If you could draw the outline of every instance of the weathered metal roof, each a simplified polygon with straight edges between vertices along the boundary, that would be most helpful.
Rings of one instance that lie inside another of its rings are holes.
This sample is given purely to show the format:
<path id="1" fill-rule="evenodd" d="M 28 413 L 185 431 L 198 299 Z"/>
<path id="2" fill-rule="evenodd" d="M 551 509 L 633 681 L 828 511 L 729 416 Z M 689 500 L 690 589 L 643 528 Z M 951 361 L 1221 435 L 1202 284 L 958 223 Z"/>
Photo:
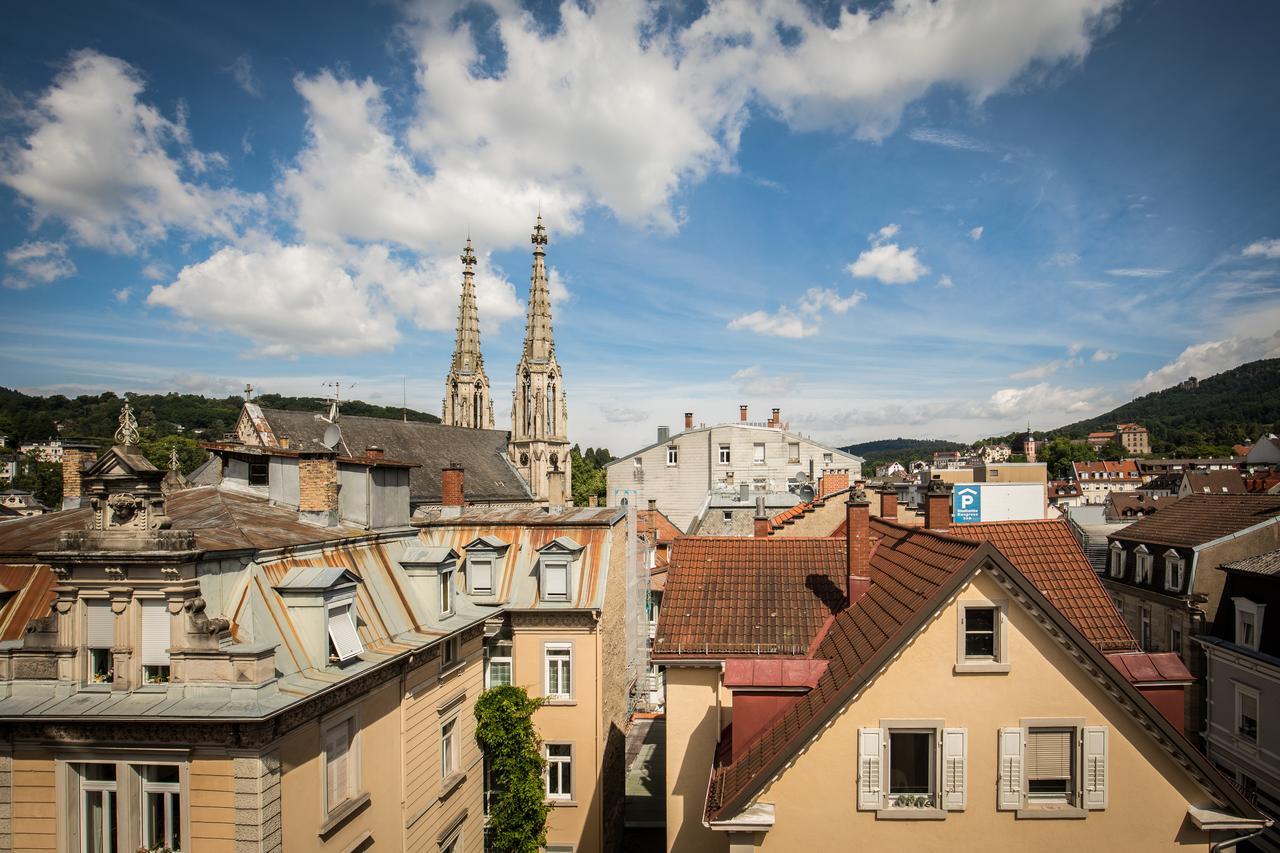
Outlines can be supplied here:
<path id="1" fill-rule="evenodd" d="M 569 536 L 559 536 L 537 550 L 542 551 L 546 551 L 558 549 L 572 552 L 576 552 L 582 550 L 582 545 Z"/>
<path id="2" fill-rule="evenodd" d="M 341 583 L 358 583 L 360 579 L 345 568 L 328 566 L 294 568 L 275 586 L 278 590 L 301 591 L 320 591 L 327 590 Z"/>
<path id="3" fill-rule="evenodd" d="M 438 565 L 449 560 L 457 560 L 461 555 L 452 548 L 416 545 L 409 545 L 400 560 L 401 564 L 427 564 Z"/>
<path id="4" fill-rule="evenodd" d="M 497 550 L 503 549 L 508 547 L 510 543 L 500 538 L 490 535 L 478 537 L 471 542 L 466 544 L 465 547 L 471 549 L 480 549 L 487 548 Z"/>

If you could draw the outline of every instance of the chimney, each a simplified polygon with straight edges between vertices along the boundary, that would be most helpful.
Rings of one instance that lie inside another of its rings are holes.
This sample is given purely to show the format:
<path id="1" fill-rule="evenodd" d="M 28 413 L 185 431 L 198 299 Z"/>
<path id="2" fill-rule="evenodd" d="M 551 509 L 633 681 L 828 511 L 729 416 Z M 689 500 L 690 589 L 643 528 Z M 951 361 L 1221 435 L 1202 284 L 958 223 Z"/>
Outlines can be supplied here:
<path id="1" fill-rule="evenodd" d="M 381 459 L 385 458 L 385 450 L 381 447 L 376 445 L 373 445 L 366 447 L 365 452 L 366 457 L 374 459 Z"/>
<path id="2" fill-rule="evenodd" d="M 748 418 L 748 409 L 747 405 L 739 405 L 740 415 L 740 422 L 743 423 L 747 422 Z"/>
<path id="3" fill-rule="evenodd" d="M 451 463 L 441 471 L 441 486 L 442 504 L 447 507 L 465 507 L 465 489 L 464 468 L 460 464 Z"/>
<path id="4" fill-rule="evenodd" d="M 316 525 L 328 527 L 336 525 L 338 518 L 337 464 L 334 454 L 308 454 L 299 457 L 299 513 L 303 520 Z"/>
<path id="5" fill-rule="evenodd" d="M 599 507 L 599 498 L 597 494 L 592 494 L 588 496 L 588 506 L 594 508 Z"/>
<path id="6" fill-rule="evenodd" d="M 659 426 L 657 429 L 657 443 L 664 443 L 668 441 L 670 437 L 670 430 L 669 426 Z"/>
<path id="7" fill-rule="evenodd" d="M 891 485 L 887 485 L 881 489 L 879 493 L 880 501 L 879 516 L 890 521 L 897 521 L 897 490 Z"/>
<path id="8" fill-rule="evenodd" d="M 781 428 L 780 408 L 776 407 L 772 409 L 770 425 L 776 428 Z"/>
<path id="9" fill-rule="evenodd" d="M 650 498 L 648 501 L 648 510 L 651 512 L 657 512 L 657 500 Z"/>
<path id="10" fill-rule="evenodd" d="M 864 490 L 853 490 L 846 504 L 847 540 L 847 598 L 850 606 L 856 603 L 869 589 L 871 584 L 870 571 L 870 558 L 872 547 L 869 523 L 869 504 Z"/>
<path id="11" fill-rule="evenodd" d="M 568 495 L 566 490 L 565 475 L 564 471 L 557 468 L 548 472 L 548 510 L 554 512 L 560 512 L 566 507 L 568 500 Z"/>
<path id="12" fill-rule="evenodd" d="M 81 507 L 83 491 L 83 474 L 82 459 L 84 455 L 81 450 L 65 449 L 62 456 L 63 509 L 72 509 Z"/>
<path id="13" fill-rule="evenodd" d="M 756 538 L 768 537 L 771 527 L 770 520 L 766 513 L 765 502 L 765 496 L 758 496 L 756 499 L 756 504 L 753 533 Z"/>
<path id="14" fill-rule="evenodd" d="M 818 497 L 823 498 L 849 487 L 849 469 L 827 469 L 823 473 L 819 483 Z"/>
<path id="15" fill-rule="evenodd" d="M 944 531 L 949 529 L 950 525 L 951 495 L 949 485 L 938 480 L 929 482 L 925 497 L 925 505 L 924 526 L 930 529 Z"/>
<path id="16" fill-rule="evenodd" d="M 684 428 L 688 430 L 693 428 L 693 412 L 685 412 L 684 415 Z"/>

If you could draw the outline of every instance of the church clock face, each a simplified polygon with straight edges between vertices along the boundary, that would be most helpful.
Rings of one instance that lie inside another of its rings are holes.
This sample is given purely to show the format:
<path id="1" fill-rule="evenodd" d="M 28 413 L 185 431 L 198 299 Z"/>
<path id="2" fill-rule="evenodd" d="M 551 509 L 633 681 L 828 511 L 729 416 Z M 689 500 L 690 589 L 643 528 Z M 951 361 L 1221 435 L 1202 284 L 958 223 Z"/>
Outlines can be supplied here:
<path id="1" fill-rule="evenodd" d="M 529 462 L 529 455 L 526 453 L 521 453 L 520 458 L 520 464 L 523 466 L 528 466 Z"/>

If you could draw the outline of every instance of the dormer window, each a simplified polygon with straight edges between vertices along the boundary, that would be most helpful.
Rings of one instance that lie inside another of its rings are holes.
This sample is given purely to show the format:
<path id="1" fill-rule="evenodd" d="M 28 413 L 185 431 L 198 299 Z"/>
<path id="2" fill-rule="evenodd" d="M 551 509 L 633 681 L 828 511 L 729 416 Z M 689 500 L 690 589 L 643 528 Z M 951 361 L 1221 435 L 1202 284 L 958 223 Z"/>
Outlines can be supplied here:
<path id="1" fill-rule="evenodd" d="M 1136 583 L 1150 583 L 1152 579 L 1153 565 L 1153 557 L 1145 545 L 1140 544 L 1135 550 L 1135 575 L 1134 579 Z"/>
<path id="2" fill-rule="evenodd" d="M 483 556 L 468 556 L 466 574 L 468 590 L 472 595 L 491 595 L 493 591 L 493 557 L 489 555 Z"/>
<path id="3" fill-rule="evenodd" d="M 1165 589 L 1172 592 L 1179 592 L 1183 587 L 1185 580 L 1185 561 L 1174 549 L 1170 549 L 1164 553 L 1165 565 Z"/>
<path id="4" fill-rule="evenodd" d="M 569 537 L 561 536 L 539 549 L 539 578 L 540 596 L 543 601 L 556 602 L 567 602 L 573 600 L 573 580 L 571 568 L 581 553 L 583 547 Z"/>
<path id="5" fill-rule="evenodd" d="M 1235 644 L 1257 651 L 1259 648 L 1262 623 L 1265 605 L 1257 603 L 1243 597 L 1233 597 L 1235 612 Z"/>
<path id="6" fill-rule="evenodd" d="M 299 628 L 300 637 L 309 657 L 319 666 L 340 664 L 358 657 L 366 650 L 357 630 L 356 593 L 360 578 L 350 570 L 335 566 L 318 566 L 292 568 L 275 588 L 283 597 L 291 618 Z"/>
<path id="7" fill-rule="evenodd" d="M 450 616 L 454 613 L 453 590 L 455 565 L 451 563 L 448 567 L 442 566 L 438 574 L 438 596 L 440 616 Z"/>
<path id="8" fill-rule="evenodd" d="M 356 629 L 354 609 L 354 598 L 345 602 L 329 604 L 326 608 L 327 625 L 330 643 L 330 657 L 340 662 L 344 662 L 361 654 L 364 648 Z"/>
<path id="9" fill-rule="evenodd" d="M 495 536 L 482 536 L 465 545 L 465 569 L 466 590 L 470 595 L 482 598 L 493 597 L 498 587 L 502 562 L 511 544 Z"/>
<path id="10" fill-rule="evenodd" d="M 141 609 L 141 657 L 143 684 L 167 684 L 170 678 L 170 664 L 169 649 L 171 645 L 170 620 L 166 601 L 162 599 L 144 599 L 139 602 Z"/>

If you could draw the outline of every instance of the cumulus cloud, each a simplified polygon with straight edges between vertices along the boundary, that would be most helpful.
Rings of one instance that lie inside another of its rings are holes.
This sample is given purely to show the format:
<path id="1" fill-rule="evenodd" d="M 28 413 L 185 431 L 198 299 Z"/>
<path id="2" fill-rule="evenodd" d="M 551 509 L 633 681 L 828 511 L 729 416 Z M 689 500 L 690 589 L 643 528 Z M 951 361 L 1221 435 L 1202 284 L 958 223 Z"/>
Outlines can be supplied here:
<path id="1" fill-rule="evenodd" d="M 132 252 L 176 229 L 207 236 L 232 237 L 248 214 L 262 203 L 259 197 L 190 180 L 219 167 L 221 157 L 195 149 L 181 113 L 172 120 L 139 99 L 144 87 L 139 73 L 123 61 L 91 51 L 75 53 L 68 64 L 29 112 L 30 133 L 7 151 L 0 165 L 0 181 L 16 190 L 30 206 L 37 223 L 50 218 L 63 221 L 79 242 L 111 251 Z"/>
<path id="2" fill-rule="evenodd" d="M 132 289 L 128 287 L 124 288 L 113 290 L 113 295 L 116 301 L 122 304 L 127 304 L 129 301 L 132 294 Z"/>
<path id="3" fill-rule="evenodd" d="M 1189 346 L 1182 351 L 1177 358 L 1157 369 L 1148 372 L 1136 387 L 1136 391 L 1143 393 L 1170 387 L 1192 376 L 1202 379 L 1256 359 L 1280 357 L 1280 330 L 1267 335 L 1230 337 Z"/>
<path id="4" fill-rule="evenodd" d="M 977 241 L 982 238 L 984 231 L 984 226 L 977 226 L 969 231 L 968 235 L 972 241 Z"/>
<path id="5" fill-rule="evenodd" d="M 605 420 L 611 423 L 639 423 L 645 421 L 649 416 L 647 412 L 639 409 L 624 407 L 610 407 L 606 406 L 601 408 L 601 412 L 604 416 Z"/>
<path id="6" fill-rule="evenodd" d="M 918 247 L 903 248 L 894 242 L 888 242 L 900 232 L 900 226 L 890 223 L 869 238 L 873 245 L 860 253 L 856 260 L 845 267 L 853 277 L 874 278 L 886 284 L 900 284 L 914 282 L 930 271 L 917 257 Z"/>
<path id="7" fill-rule="evenodd" d="M 3 278 L 4 286 L 14 289 L 25 289 L 42 284 L 48 284 L 76 273 L 76 266 L 68 256 L 66 244 L 60 242 L 32 241 L 18 245 L 5 253 L 6 264 L 10 271 Z"/>
<path id="8" fill-rule="evenodd" d="M 240 55 L 228 66 L 223 69 L 232 76 L 238 86 L 246 93 L 255 98 L 261 98 L 263 93 L 254 72 L 251 59 L 248 55 Z"/>
<path id="9" fill-rule="evenodd" d="M 729 322 L 728 329 L 735 331 L 747 331 L 762 335 L 789 338 L 803 338 L 815 335 L 820 331 L 824 317 L 832 315 L 843 315 L 865 300 L 865 293 L 855 290 L 847 296 L 842 296 L 834 288 L 809 288 L 792 306 L 781 305 L 776 312 L 755 311 L 737 317 Z"/>
<path id="10" fill-rule="evenodd" d="M 1244 257 L 1259 257 L 1269 259 L 1275 259 L 1280 258 L 1280 239 L 1262 239 L 1247 246 L 1242 253 Z"/>
<path id="11" fill-rule="evenodd" d="M 1150 268 L 1116 268 L 1107 270 L 1108 274 L 1113 276 L 1129 278 L 1156 278 L 1164 276 L 1168 273 L 1168 269 Z"/>
<path id="12" fill-rule="evenodd" d="M 737 371 L 729 378 L 735 385 L 737 391 L 743 394 L 751 394 L 775 397 L 785 396 L 794 389 L 799 377 L 794 375 L 775 375 L 766 373 L 759 365 L 754 365 Z"/>
<path id="13" fill-rule="evenodd" d="M 942 288 L 950 288 L 954 287 L 954 282 L 951 276 L 947 274 L 942 274 L 939 279 L 936 286 Z"/>
<path id="14" fill-rule="evenodd" d="M 1117 353 L 1097 348 L 1091 357 L 1091 361 L 1096 362 L 1103 362 L 1113 360 L 1117 357 Z"/>

